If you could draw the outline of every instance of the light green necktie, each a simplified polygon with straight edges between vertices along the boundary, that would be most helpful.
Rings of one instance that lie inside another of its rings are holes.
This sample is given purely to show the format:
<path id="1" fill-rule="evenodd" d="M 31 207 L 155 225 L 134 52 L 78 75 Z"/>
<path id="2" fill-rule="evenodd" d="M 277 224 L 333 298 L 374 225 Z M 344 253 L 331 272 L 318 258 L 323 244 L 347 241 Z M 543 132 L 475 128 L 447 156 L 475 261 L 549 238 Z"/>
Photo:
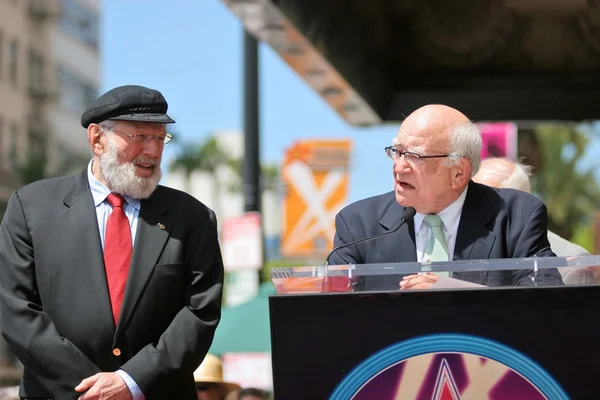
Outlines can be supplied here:
<path id="1" fill-rule="evenodd" d="M 450 261 L 448 247 L 442 228 L 442 220 L 437 214 L 430 214 L 424 217 L 424 221 L 430 228 L 431 233 L 425 249 L 425 253 L 428 257 L 430 261 Z M 440 276 L 449 276 L 447 272 L 437 274 Z"/>

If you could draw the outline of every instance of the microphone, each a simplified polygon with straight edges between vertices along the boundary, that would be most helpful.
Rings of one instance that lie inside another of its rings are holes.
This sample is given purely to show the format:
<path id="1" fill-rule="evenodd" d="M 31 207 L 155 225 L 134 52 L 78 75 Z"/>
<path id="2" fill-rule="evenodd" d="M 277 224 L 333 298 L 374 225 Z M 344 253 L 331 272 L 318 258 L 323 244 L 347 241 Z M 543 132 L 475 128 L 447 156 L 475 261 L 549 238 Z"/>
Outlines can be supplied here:
<path id="1" fill-rule="evenodd" d="M 407 207 L 404 211 L 401 219 L 399 224 L 391 229 L 383 233 L 370 237 L 343 244 L 333 248 L 327 256 L 325 260 L 325 266 L 329 265 L 329 259 L 334 252 L 346 247 L 367 242 L 371 241 L 395 232 L 399 230 L 404 224 L 412 219 L 416 215 L 416 210 L 412 207 Z"/>

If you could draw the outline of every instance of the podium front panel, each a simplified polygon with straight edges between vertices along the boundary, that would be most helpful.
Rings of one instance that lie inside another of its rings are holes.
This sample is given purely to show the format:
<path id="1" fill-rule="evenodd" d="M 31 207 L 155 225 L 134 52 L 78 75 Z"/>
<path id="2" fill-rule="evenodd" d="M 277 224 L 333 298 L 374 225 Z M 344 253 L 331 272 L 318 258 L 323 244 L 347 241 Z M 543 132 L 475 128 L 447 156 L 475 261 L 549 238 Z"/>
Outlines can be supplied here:
<path id="1" fill-rule="evenodd" d="M 486 393 L 488 399 L 582 399 L 596 396 L 595 384 L 600 381 L 600 349 L 598 345 L 600 330 L 600 286 L 564 286 L 557 287 L 478 289 L 423 291 L 275 295 L 270 297 L 272 352 L 275 399 L 405 399 L 453 399 L 482 398 L 480 393 Z"/>

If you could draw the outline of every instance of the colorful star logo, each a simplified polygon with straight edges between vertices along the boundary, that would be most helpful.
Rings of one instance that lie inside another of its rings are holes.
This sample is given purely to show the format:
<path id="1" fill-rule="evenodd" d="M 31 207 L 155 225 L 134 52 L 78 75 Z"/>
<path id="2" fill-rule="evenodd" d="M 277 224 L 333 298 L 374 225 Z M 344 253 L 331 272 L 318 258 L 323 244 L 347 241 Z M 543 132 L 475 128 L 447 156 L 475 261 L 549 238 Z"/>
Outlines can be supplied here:
<path id="1" fill-rule="evenodd" d="M 435 390 L 432 397 L 432 400 L 460 400 L 460 398 L 457 386 L 448 364 L 447 360 L 444 358 L 441 362 L 437 377 L 435 386 Z"/>

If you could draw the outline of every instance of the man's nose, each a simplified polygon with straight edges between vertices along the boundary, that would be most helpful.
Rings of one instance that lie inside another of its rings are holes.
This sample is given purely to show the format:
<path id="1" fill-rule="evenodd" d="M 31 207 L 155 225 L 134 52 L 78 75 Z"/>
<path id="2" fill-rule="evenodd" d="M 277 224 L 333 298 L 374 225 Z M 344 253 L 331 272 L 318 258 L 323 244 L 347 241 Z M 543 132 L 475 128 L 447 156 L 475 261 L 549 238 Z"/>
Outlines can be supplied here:
<path id="1" fill-rule="evenodd" d="M 145 141 L 144 140 L 142 153 L 145 155 L 154 157 L 158 157 L 161 155 L 164 148 L 164 144 L 158 140 L 154 138 Z"/>
<path id="2" fill-rule="evenodd" d="M 411 169 L 411 165 L 408 161 L 406 157 L 404 155 L 400 155 L 399 158 L 395 159 L 394 162 L 393 169 L 395 172 L 399 172 L 409 170 Z"/>

